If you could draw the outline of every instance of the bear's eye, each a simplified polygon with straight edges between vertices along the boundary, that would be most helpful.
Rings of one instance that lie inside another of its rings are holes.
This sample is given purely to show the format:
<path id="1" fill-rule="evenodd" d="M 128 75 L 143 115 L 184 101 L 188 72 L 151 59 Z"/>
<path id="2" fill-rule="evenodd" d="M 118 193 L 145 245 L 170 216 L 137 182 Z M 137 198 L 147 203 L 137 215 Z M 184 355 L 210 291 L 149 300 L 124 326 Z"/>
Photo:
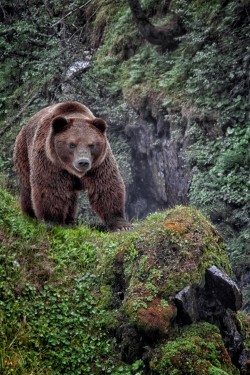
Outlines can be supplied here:
<path id="1" fill-rule="evenodd" d="M 76 144 L 72 143 L 70 143 L 69 146 L 70 149 L 72 150 L 76 148 Z"/>
<path id="2" fill-rule="evenodd" d="M 89 146 L 90 150 L 94 150 L 95 148 L 95 144 L 90 144 Z"/>

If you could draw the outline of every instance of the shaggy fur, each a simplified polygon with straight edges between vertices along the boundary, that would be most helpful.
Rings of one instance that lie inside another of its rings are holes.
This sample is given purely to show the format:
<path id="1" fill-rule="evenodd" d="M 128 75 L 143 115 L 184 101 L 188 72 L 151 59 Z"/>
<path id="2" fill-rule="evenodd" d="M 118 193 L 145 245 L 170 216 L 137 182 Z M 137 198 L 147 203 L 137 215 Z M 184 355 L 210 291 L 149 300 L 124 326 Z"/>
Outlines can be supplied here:
<path id="1" fill-rule="evenodd" d="M 78 196 L 80 190 L 87 191 L 92 209 L 97 213 L 109 230 L 127 229 L 131 226 L 126 222 L 124 213 L 125 197 L 125 187 L 105 133 L 106 129 L 106 124 L 104 120 L 95 117 L 87 107 L 77 102 L 67 102 L 46 107 L 33 116 L 21 130 L 16 139 L 14 151 L 14 164 L 20 181 L 21 195 L 21 205 L 23 212 L 38 219 L 60 224 L 72 224 L 76 221 Z"/>

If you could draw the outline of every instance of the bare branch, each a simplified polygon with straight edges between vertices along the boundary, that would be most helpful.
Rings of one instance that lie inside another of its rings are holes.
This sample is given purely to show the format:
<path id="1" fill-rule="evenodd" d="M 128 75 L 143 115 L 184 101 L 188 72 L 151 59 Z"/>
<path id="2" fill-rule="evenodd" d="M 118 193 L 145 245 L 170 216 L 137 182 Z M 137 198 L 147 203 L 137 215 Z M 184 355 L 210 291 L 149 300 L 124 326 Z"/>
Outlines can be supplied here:
<path id="1" fill-rule="evenodd" d="M 96 1 L 94 0 L 90 0 L 88 1 L 82 5 L 73 9 L 73 10 L 68 13 L 55 23 L 51 26 L 53 27 L 60 23 L 62 23 L 60 22 L 69 16 L 73 13 L 88 5 L 91 1 Z"/>

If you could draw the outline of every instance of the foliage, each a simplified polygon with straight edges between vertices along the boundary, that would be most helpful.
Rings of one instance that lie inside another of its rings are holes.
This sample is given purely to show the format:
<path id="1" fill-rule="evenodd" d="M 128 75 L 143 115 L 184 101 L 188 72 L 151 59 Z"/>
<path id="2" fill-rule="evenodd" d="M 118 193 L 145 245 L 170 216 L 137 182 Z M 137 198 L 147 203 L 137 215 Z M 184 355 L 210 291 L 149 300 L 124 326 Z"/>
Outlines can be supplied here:
<path id="1" fill-rule="evenodd" d="M 244 236 L 247 236 L 248 230 L 249 219 L 248 214 L 250 196 L 248 182 L 250 159 L 248 143 L 250 139 L 249 129 L 232 128 L 228 128 L 225 137 L 219 141 L 217 140 L 204 143 L 204 137 L 202 141 L 196 142 L 190 149 L 190 155 L 196 170 L 190 192 L 190 198 L 192 203 L 208 214 L 212 215 L 218 223 L 222 222 L 221 226 L 224 233 L 229 236 L 233 234 L 227 231 L 232 225 L 236 230 L 241 230 L 241 240 L 239 245 L 235 247 L 235 239 L 231 239 L 230 253 L 235 264 L 239 263 L 238 257 L 247 256 L 247 237 L 244 241 Z M 234 208 L 230 211 L 230 206 Z"/>
<path id="2" fill-rule="evenodd" d="M 46 287 L 37 295 L 36 291 L 29 287 L 23 290 L 21 297 L 17 297 L 9 292 L 7 298 L 1 298 L 1 306 L 5 305 L 2 318 L 2 332 L 6 331 L 1 340 L 3 363 L 7 358 L 7 364 L 1 370 L 7 370 L 11 361 L 16 373 L 26 373 L 33 369 L 41 371 L 40 357 L 44 360 L 42 369 L 54 374 L 71 374 L 92 373 L 98 371 L 108 372 L 109 361 L 104 359 L 109 354 L 111 342 L 101 331 L 101 326 L 106 317 L 104 312 L 96 311 L 94 301 L 84 285 L 84 281 L 78 282 L 70 295 L 68 290 L 61 287 L 57 289 Z M 3 296 L 7 293 L 2 286 Z M 18 355 L 19 346 L 22 352 Z"/>
<path id="3" fill-rule="evenodd" d="M 50 63 L 51 59 L 56 59 L 58 52 L 55 48 L 55 38 L 53 30 L 47 28 L 48 18 L 44 12 L 45 17 L 39 20 L 40 24 L 36 24 L 34 17 L 28 17 L 28 11 L 23 10 L 23 20 L 17 19 L 11 19 L 7 22 L 1 23 L 0 36 L 0 43 L 2 52 L 1 59 L 1 83 L 0 90 L 3 95 L 1 95 L 1 110 L 3 114 L 11 116 L 14 110 L 20 107 L 20 103 L 25 103 L 31 97 L 30 90 L 31 86 L 33 93 L 40 90 L 46 81 L 51 78 L 51 74 L 56 68 Z M 44 57 L 44 51 L 41 47 L 48 47 L 49 55 Z M 22 45 L 22 50 L 19 49 Z"/>
<path id="4" fill-rule="evenodd" d="M 238 320 L 241 325 L 241 333 L 245 343 L 246 348 L 249 349 L 250 347 L 250 316 L 242 311 L 241 311 L 237 313 Z"/>

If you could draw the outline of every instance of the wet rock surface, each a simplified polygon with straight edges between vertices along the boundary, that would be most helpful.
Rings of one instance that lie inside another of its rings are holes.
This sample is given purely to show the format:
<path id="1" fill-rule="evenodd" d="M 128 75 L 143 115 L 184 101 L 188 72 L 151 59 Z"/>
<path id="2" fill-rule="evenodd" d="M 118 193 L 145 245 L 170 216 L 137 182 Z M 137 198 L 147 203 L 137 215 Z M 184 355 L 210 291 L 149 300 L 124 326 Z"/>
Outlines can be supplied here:
<path id="1" fill-rule="evenodd" d="M 239 310 L 242 306 L 242 295 L 240 290 L 238 286 L 226 273 L 219 269 L 215 265 L 206 270 L 205 277 L 206 282 L 205 285 L 206 289 L 215 297 L 215 299 L 219 300 L 225 308 L 229 308 L 234 311 Z"/>
<path id="2" fill-rule="evenodd" d="M 244 375 L 249 375 L 250 373 L 250 349 L 244 349 L 241 354 L 239 359 L 239 363 L 241 370 L 241 374 Z"/>
<path id="3" fill-rule="evenodd" d="M 128 213 L 130 217 L 142 218 L 149 213 L 179 204 L 187 204 L 188 200 L 188 192 L 190 176 L 190 171 L 184 160 L 184 155 L 188 142 L 186 124 L 180 124 L 184 121 L 180 114 L 168 114 L 154 113 L 150 106 L 146 104 L 140 111 L 139 116 L 135 113 L 134 118 L 130 119 L 125 128 L 125 135 L 131 147 L 133 178 L 133 185 L 128 186 Z"/>
<path id="4" fill-rule="evenodd" d="M 205 281 L 204 285 L 197 285 L 187 286 L 176 295 L 174 301 L 177 307 L 177 316 L 176 320 L 177 324 L 183 325 L 201 321 L 205 321 L 217 325 L 220 329 L 221 334 L 226 347 L 231 357 L 232 361 L 237 367 L 241 367 L 245 372 L 249 355 L 249 351 L 244 349 L 243 340 L 241 336 L 239 324 L 236 318 L 236 311 L 242 307 L 242 295 L 240 290 L 236 283 L 224 272 L 215 266 L 210 266 L 205 273 Z"/>

